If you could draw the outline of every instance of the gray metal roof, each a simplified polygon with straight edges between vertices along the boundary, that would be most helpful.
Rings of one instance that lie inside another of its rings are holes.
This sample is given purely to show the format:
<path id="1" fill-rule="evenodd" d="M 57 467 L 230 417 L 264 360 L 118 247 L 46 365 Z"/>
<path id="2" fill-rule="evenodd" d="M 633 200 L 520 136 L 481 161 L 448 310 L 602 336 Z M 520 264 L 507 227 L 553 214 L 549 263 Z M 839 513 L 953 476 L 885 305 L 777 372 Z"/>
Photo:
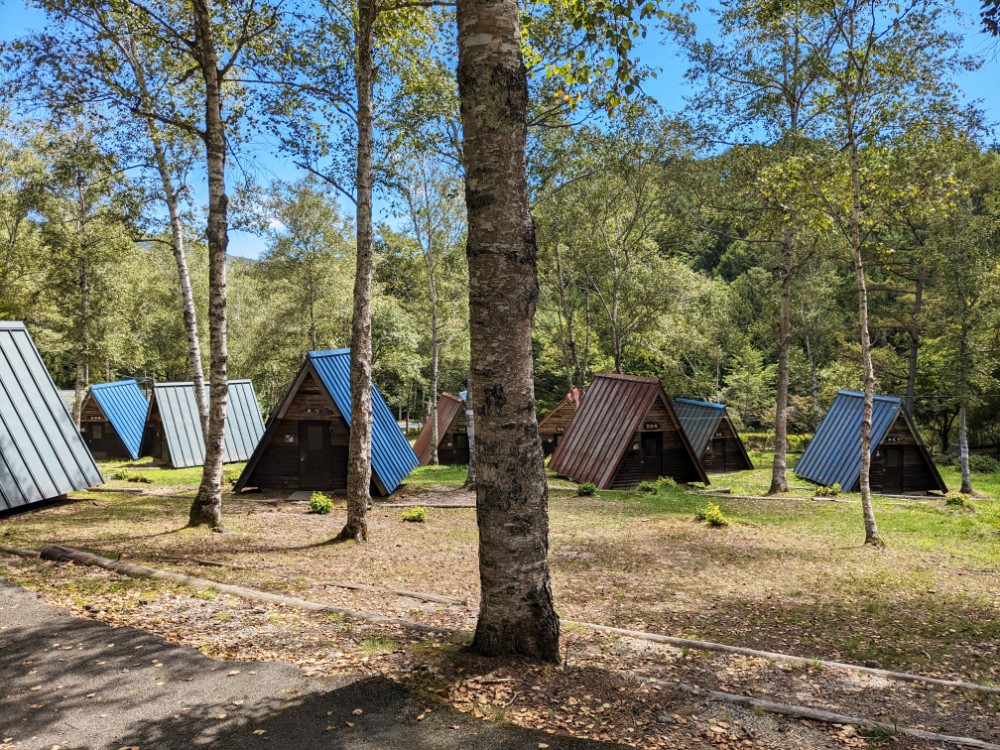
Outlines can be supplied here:
<path id="1" fill-rule="evenodd" d="M 90 452 L 67 412 L 48 372 L 23 323 L 0 320 L 0 511 L 19 508 L 103 483 L 103 478 Z"/>
<path id="2" fill-rule="evenodd" d="M 193 382 L 176 383 L 155 383 L 149 409 L 158 409 L 162 425 L 173 468 L 184 468 L 202 465 L 204 461 L 204 438 L 198 413 Z M 231 380 L 229 385 L 223 461 L 227 463 L 248 460 L 264 432 L 263 420 L 251 380 Z"/>
<path id="3" fill-rule="evenodd" d="M 720 404 L 683 398 L 674 398 L 674 407 L 677 415 L 696 453 L 701 456 L 704 452 L 710 440 L 718 428 L 719 424 L 726 415 L 726 407 Z"/>

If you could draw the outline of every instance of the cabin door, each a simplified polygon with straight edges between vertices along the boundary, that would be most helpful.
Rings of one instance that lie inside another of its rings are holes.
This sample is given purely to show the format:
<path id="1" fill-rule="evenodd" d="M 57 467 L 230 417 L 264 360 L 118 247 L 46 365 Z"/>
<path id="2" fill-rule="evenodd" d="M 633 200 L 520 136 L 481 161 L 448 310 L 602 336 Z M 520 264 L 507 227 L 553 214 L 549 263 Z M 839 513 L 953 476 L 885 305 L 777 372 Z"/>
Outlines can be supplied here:
<path id="1" fill-rule="evenodd" d="M 302 489 L 328 489 L 330 484 L 330 463 L 327 447 L 329 443 L 329 423 L 325 421 L 300 421 L 299 426 L 299 465 L 300 485 Z"/>
<path id="2" fill-rule="evenodd" d="M 727 448 L 726 439 L 722 438 L 714 438 L 711 443 L 711 447 L 713 455 L 712 463 L 712 467 L 715 471 L 725 473 L 728 469 L 726 459 Z"/>
<path id="3" fill-rule="evenodd" d="M 642 480 L 656 480 L 662 475 L 663 450 L 663 432 L 658 432 L 641 433 L 642 469 L 641 476 Z"/>
<path id="4" fill-rule="evenodd" d="M 888 446 L 884 448 L 882 492 L 891 493 L 901 493 L 904 491 L 903 482 L 903 446 Z"/>

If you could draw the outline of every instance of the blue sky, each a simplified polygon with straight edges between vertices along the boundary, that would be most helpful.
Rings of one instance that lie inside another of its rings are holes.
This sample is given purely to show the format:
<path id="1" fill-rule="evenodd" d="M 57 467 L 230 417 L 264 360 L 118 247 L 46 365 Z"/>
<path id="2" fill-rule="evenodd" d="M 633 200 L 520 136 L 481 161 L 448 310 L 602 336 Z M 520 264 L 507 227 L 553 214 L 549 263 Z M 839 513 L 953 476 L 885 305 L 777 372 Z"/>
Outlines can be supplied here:
<path id="1" fill-rule="evenodd" d="M 969 16 L 965 52 L 986 60 L 979 70 L 962 74 L 955 83 L 968 101 L 978 101 L 991 124 L 1000 123 L 1000 89 L 995 82 L 1000 70 L 997 42 L 980 32 L 975 22 L 980 0 L 957 0 L 957 5 Z M 661 35 L 653 34 L 639 45 L 638 54 L 645 63 L 659 69 L 658 76 L 643 86 L 668 112 L 682 108 L 687 85 L 683 77 L 685 65 L 675 44 Z M 44 25 L 44 17 L 40 12 L 28 9 L 22 0 L 0 0 L 0 40 L 9 40 Z M 295 179 L 300 176 L 287 159 L 274 157 L 266 143 L 260 143 L 243 163 L 264 184 L 274 178 Z M 230 253 L 247 257 L 257 257 L 265 245 L 262 239 L 246 232 L 232 231 L 230 235 Z M 702 36 L 711 35 L 714 26 L 709 9 L 715 4 L 707 0 L 693 18 Z M 388 208 L 381 203 L 375 207 L 387 217 Z"/>

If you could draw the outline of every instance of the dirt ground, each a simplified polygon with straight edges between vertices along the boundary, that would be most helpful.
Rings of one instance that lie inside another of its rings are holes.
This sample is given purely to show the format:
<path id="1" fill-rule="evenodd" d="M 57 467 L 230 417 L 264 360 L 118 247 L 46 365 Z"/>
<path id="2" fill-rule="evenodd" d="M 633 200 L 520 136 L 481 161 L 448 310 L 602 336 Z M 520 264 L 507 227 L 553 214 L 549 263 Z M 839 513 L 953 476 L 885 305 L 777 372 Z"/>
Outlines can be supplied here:
<path id="1" fill-rule="evenodd" d="M 799 704 L 932 731 L 1000 742 L 1000 700 L 987 694 L 889 682 L 860 674 L 701 651 L 684 650 L 570 626 L 564 628 L 562 666 L 546 668 L 479 662 L 461 651 L 462 639 L 450 640 L 236 600 L 133 581 L 100 572 L 1 558 L 0 572 L 80 614 L 114 624 L 139 626 L 221 658 L 287 660 L 328 675 L 351 669 L 386 675 L 453 706 L 494 720 L 645 747 L 849 747 L 867 744 L 853 728 L 812 725 L 714 703 L 641 679 L 648 678 Z M 923 544 L 900 544 L 883 554 L 849 545 L 837 528 L 843 507 L 742 507 L 745 519 L 724 530 L 694 524 L 689 508 L 700 500 L 680 491 L 658 499 L 623 497 L 576 498 L 557 488 L 551 502 L 553 592 L 563 618 L 993 684 L 1000 681 L 998 567 L 988 556 L 965 557 Z M 371 515 L 372 544 L 328 545 L 343 518 L 340 510 L 323 517 L 309 513 L 306 504 L 272 504 L 276 497 L 227 498 L 227 535 L 180 530 L 188 502 L 183 487 L 136 496 L 98 495 L 0 524 L 0 543 L 38 548 L 54 541 L 217 580 L 464 631 L 474 627 L 477 599 L 475 511 L 461 507 L 431 507 L 425 524 L 404 523 L 399 508 L 376 505 Z M 469 505 L 470 494 L 431 485 L 403 498 L 430 506 Z M 455 603 L 429 602 L 390 593 L 389 588 L 451 596 Z M 894 737 L 893 747 L 926 746 Z M 336 587 L 334 581 L 369 586 L 361 590 Z M 902 529 L 914 521 L 901 514 Z M 891 730 L 873 732 L 886 740 Z"/>

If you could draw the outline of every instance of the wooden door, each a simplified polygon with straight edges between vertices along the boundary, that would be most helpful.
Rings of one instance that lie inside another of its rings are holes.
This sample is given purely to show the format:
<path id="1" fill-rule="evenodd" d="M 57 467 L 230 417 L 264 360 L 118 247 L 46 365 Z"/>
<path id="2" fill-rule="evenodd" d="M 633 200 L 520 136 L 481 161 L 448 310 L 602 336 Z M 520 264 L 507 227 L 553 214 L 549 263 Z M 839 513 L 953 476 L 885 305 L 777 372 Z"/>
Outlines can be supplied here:
<path id="1" fill-rule="evenodd" d="M 325 421 L 299 421 L 299 483 L 301 489 L 329 489 L 330 481 L 330 458 L 328 448 L 330 443 L 329 434 L 329 423 Z"/>
<path id="2" fill-rule="evenodd" d="M 643 480 L 656 480 L 662 475 L 663 444 L 663 432 L 649 432 L 641 434 L 642 471 L 641 476 Z"/>
<path id="3" fill-rule="evenodd" d="M 888 446 L 883 449 L 884 453 L 881 491 L 888 493 L 903 493 L 903 446 Z"/>
<path id="4" fill-rule="evenodd" d="M 712 467 L 715 472 L 727 472 L 727 440 L 724 438 L 713 438 L 711 442 L 711 447 L 713 454 Z"/>

